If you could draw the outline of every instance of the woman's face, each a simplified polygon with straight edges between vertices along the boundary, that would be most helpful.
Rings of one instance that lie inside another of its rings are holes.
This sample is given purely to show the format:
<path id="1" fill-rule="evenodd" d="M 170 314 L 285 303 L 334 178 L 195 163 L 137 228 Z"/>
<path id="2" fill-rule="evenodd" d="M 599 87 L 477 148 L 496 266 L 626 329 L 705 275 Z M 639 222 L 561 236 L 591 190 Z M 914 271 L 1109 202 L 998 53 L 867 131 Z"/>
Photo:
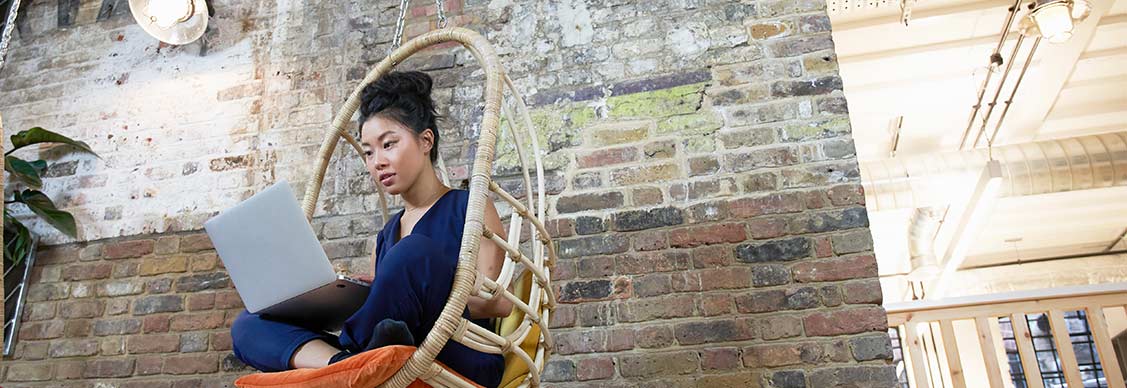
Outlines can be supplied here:
<path id="1" fill-rule="evenodd" d="M 370 117 L 363 125 L 360 140 L 365 156 L 366 165 L 376 184 L 382 186 L 384 191 L 392 195 L 398 195 L 410 188 L 424 171 L 433 168 L 429 159 L 429 153 L 433 145 L 433 132 L 429 129 L 418 135 L 398 121 L 378 115 Z"/>

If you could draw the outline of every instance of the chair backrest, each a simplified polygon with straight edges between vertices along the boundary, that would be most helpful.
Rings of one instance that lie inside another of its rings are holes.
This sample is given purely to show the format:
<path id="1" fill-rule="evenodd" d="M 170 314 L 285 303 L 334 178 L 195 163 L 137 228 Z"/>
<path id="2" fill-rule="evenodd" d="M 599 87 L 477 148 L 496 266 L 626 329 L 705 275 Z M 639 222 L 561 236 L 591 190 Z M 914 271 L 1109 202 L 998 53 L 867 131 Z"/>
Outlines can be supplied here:
<path id="1" fill-rule="evenodd" d="M 432 330 L 406 365 L 383 386 L 404 387 L 417 379 L 439 386 L 473 386 L 434 363 L 435 357 L 450 338 L 478 351 L 505 355 L 507 370 L 503 386 L 537 386 L 552 345 L 547 323 L 556 300 L 550 285 L 550 272 L 555 259 L 555 248 L 546 228 L 545 180 L 538 141 L 526 106 L 510 80 L 505 74 L 491 45 L 479 33 L 463 28 L 445 28 L 426 33 L 405 43 L 376 65 L 366 76 L 337 113 L 320 149 L 318 167 L 304 197 L 303 208 L 308 219 L 313 215 L 328 164 L 340 139 L 344 138 L 359 155 L 363 154 L 358 142 L 348 131 L 349 121 L 359 106 L 362 87 L 389 73 L 394 66 L 426 47 L 447 42 L 458 42 L 471 52 L 485 71 L 484 112 L 469 184 L 470 196 L 458 265 L 451 294 L 443 311 Z M 502 189 L 492 178 L 498 139 L 502 138 L 502 122 L 506 124 L 520 167 L 524 192 L 515 196 Z M 501 331 L 481 327 L 460 316 L 470 295 L 505 298 L 514 303 L 514 313 L 501 321 Z M 476 259 L 482 235 L 491 240 L 506 251 L 506 259 L 498 279 L 491 280 L 476 271 Z M 512 211 L 506 240 L 483 227 L 484 202 L 489 199 L 491 192 Z M 384 219 L 388 219 L 387 199 L 381 187 L 376 184 Z M 522 250 L 521 237 L 524 227 L 530 228 L 531 242 Z M 505 104 L 504 89 L 511 91 L 510 104 Z M 524 139 L 528 140 L 532 153 L 526 153 Z M 518 279 L 513 291 L 508 291 L 514 279 Z M 500 119 L 504 110 L 506 120 Z"/>

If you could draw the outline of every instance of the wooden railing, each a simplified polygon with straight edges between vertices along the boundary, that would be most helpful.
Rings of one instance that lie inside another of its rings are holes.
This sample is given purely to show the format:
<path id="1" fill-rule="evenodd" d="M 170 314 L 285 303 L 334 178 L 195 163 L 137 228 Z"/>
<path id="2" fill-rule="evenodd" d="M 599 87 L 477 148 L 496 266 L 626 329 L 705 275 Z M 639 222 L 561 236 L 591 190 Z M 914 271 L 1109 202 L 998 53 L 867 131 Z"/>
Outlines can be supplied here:
<path id="1" fill-rule="evenodd" d="M 915 388 L 942 387 L 1013 387 L 1008 359 L 1002 340 L 999 318 L 1009 318 L 1021 366 L 1026 386 L 1032 388 L 1051 388 L 1064 386 L 1059 384 L 1048 384 L 1044 381 L 1036 352 L 1045 353 L 1045 343 L 1035 350 L 1026 314 L 1048 320 L 1060 374 L 1070 388 L 1097 386 L 1091 377 L 1085 385 L 1072 341 L 1065 319 L 1067 313 L 1076 318 L 1082 310 L 1103 371 L 1098 387 L 1125 388 L 1123 372 L 1113 346 L 1112 335 L 1105 312 L 1123 317 L 1127 303 L 1127 282 L 996 294 L 987 296 L 964 297 L 935 301 L 921 301 L 887 304 L 889 328 L 898 328 L 904 363 L 911 386 Z"/>

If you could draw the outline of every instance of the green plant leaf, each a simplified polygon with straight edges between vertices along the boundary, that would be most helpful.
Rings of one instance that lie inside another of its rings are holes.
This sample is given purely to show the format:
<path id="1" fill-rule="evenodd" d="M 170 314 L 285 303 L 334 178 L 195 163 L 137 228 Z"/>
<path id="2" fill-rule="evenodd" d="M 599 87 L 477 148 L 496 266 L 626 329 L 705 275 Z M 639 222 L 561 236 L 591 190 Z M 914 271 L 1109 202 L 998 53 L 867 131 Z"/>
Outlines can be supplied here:
<path id="1" fill-rule="evenodd" d="M 4 258 L 13 266 L 20 264 L 27 255 L 30 248 L 31 240 L 30 231 L 19 221 L 15 218 L 9 215 L 5 207 L 4 218 Z"/>
<path id="2" fill-rule="evenodd" d="M 46 163 L 41 160 L 33 162 L 28 162 L 16 157 L 10 156 L 5 156 L 5 171 L 9 172 L 12 176 L 32 188 L 39 188 L 43 185 L 40 176 L 41 169 L 37 168 L 39 164 L 35 162 L 40 162 L 45 170 Z"/>
<path id="3" fill-rule="evenodd" d="M 16 231 L 12 237 L 12 248 L 10 253 L 6 251 L 6 255 L 10 256 L 9 259 L 13 266 L 21 263 L 28 255 L 30 244 L 30 233 L 28 229 L 20 223 L 19 226 L 15 228 Z"/>
<path id="4" fill-rule="evenodd" d="M 9 154 L 19 149 L 30 145 L 42 143 L 61 143 L 70 145 L 90 154 L 97 155 L 85 142 L 74 140 L 66 136 L 38 127 L 34 127 L 11 136 L 13 148 L 5 154 Z"/>
<path id="5" fill-rule="evenodd" d="M 47 167 L 47 162 L 43 160 L 34 160 L 36 161 L 27 162 L 32 165 L 41 176 L 46 172 L 48 165 Z"/>
<path id="6" fill-rule="evenodd" d="M 28 206 L 30 210 L 46 220 L 50 224 L 63 233 L 73 238 L 77 237 L 77 226 L 74 218 L 69 212 L 58 210 L 51 199 L 45 194 L 39 191 L 33 190 L 26 190 L 16 194 L 16 201 L 21 202 Z"/>
<path id="7" fill-rule="evenodd" d="M 13 225 L 7 224 L 7 217 L 5 217 L 5 223 L 4 225 L 5 229 L 3 234 L 4 248 L 4 257 L 6 265 L 5 268 L 8 268 L 16 263 L 13 257 L 19 257 L 17 252 L 15 250 L 18 244 L 17 240 L 18 238 L 18 233 Z M 11 263 L 13 264 L 6 264 Z"/>

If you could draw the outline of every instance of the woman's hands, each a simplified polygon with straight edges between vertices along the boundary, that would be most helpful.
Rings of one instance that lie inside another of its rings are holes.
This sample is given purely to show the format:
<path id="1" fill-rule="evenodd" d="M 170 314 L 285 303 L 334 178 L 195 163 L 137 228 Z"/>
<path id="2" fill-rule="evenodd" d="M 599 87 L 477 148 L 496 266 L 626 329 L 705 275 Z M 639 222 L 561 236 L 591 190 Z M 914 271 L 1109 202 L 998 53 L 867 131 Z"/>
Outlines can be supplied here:
<path id="1" fill-rule="evenodd" d="M 355 275 L 350 276 L 356 280 L 362 281 L 370 284 L 373 283 L 374 279 L 374 275 L 370 274 L 359 274 Z"/>

